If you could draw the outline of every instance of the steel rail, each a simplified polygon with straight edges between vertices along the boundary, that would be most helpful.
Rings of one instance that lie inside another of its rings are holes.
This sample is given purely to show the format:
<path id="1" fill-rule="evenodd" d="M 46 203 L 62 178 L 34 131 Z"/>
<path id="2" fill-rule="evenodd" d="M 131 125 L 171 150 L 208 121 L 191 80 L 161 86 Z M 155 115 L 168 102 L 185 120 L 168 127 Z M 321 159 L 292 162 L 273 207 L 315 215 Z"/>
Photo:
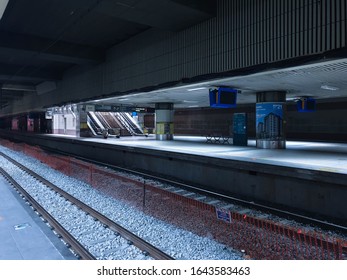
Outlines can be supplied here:
<path id="1" fill-rule="evenodd" d="M 81 259 L 88 260 L 95 260 L 95 257 L 81 244 L 63 227 L 62 227 L 58 221 L 54 219 L 54 217 L 49 214 L 32 196 L 21 187 L 19 183 L 12 178 L 4 169 L 0 167 L 0 172 L 9 183 L 20 193 L 21 193 L 28 202 L 49 224 L 54 230 L 58 234 L 59 234 L 64 241 L 71 246 L 71 248 Z"/>
<path id="2" fill-rule="evenodd" d="M 167 254 L 146 241 L 131 232 L 102 214 L 66 192 L 61 189 L 38 174 L 6 155 L 0 152 L 0 155 L 8 160 L 26 172 L 31 175 L 54 191 L 62 195 L 66 199 L 89 214 L 89 215 L 98 220 L 106 226 L 112 230 L 120 234 L 124 238 L 130 242 L 141 250 L 147 253 L 155 259 L 162 260 L 173 260 L 173 258 Z"/>
<path id="3" fill-rule="evenodd" d="M 147 179 L 157 180 L 163 183 L 170 184 L 186 190 L 193 191 L 206 195 L 210 195 L 216 198 L 223 199 L 230 202 L 234 202 L 245 206 L 253 209 L 261 211 L 280 216 L 286 218 L 290 218 L 299 222 L 315 225 L 320 227 L 324 229 L 336 231 L 345 234 L 347 233 L 347 226 L 326 221 L 300 214 L 294 212 L 273 207 L 234 197 L 193 186 L 180 182 L 175 181 L 154 175 L 133 170 L 89 159 L 78 156 L 74 156 L 75 158 L 102 166 L 105 166 L 111 169 L 117 170 L 129 173 L 140 176 Z M 57 151 L 53 149 L 48 149 L 51 151 L 58 154 L 69 155 L 65 153 Z"/>

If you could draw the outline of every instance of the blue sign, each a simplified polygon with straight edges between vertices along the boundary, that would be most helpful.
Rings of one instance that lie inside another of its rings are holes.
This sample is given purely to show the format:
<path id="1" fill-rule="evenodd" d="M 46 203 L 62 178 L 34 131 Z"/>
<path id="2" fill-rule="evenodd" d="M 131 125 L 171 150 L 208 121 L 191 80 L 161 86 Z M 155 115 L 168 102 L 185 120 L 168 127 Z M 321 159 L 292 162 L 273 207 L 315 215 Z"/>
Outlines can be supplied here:
<path id="1" fill-rule="evenodd" d="M 316 100 L 312 98 L 302 98 L 297 101 L 297 111 L 300 112 L 314 112 L 316 109 Z"/>
<path id="2" fill-rule="evenodd" d="M 246 113 L 234 113 L 233 118 L 233 134 L 247 134 L 247 117 Z"/>
<path id="3" fill-rule="evenodd" d="M 236 89 L 219 87 L 221 88 L 215 89 L 209 89 L 209 91 L 210 107 L 219 108 L 234 108 L 236 107 L 237 95 L 238 91 Z"/>
<path id="4" fill-rule="evenodd" d="M 228 211 L 224 209 L 217 209 L 216 207 L 216 211 L 217 219 L 224 221 L 228 223 L 231 223 L 231 215 L 230 211 Z"/>
<path id="5" fill-rule="evenodd" d="M 245 113 L 235 113 L 233 116 L 233 145 L 238 146 L 247 146 L 248 142 L 247 131 L 247 114 Z"/>

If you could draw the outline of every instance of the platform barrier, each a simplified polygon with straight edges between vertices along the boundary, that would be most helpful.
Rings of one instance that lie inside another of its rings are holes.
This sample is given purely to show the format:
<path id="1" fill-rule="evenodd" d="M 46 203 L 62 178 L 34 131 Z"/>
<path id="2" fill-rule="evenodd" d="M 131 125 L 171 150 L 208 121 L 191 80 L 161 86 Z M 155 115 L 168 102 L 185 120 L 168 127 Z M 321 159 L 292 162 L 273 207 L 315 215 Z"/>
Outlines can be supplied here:
<path id="1" fill-rule="evenodd" d="M 54 169 L 88 184 L 92 187 L 108 196 L 111 196 L 147 214 L 187 230 L 200 236 L 213 239 L 223 244 L 227 247 L 243 252 L 245 258 L 258 259 L 320 260 L 347 259 L 347 241 L 339 237 L 326 235 L 317 231 L 286 225 L 236 212 L 231 212 L 224 208 L 221 212 L 214 205 L 175 193 L 158 186 L 155 182 L 134 176 L 127 176 L 108 168 L 85 162 L 66 156 L 49 154 L 39 148 L 26 145 L 15 144 L 1 139 L 0 144 L 14 150 L 19 151 L 36 158 Z M 222 219 L 217 215 L 221 213 L 226 215 Z"/>

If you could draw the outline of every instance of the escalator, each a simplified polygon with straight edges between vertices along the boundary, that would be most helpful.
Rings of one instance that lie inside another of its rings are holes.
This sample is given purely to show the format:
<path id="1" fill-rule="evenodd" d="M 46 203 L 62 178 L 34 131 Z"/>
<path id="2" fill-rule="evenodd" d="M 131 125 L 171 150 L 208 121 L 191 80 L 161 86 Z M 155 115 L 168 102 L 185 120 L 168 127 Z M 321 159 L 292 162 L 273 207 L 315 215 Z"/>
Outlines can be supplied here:
<path id="1" fill-rule="evenodd" d="M 99 119 L 98 115 L 94 112 L 88 112 L 88 116 L 93 122 L 97 128 L 98 131 L 101 131 L 106 129 L 106 128 Z"/>
<path id="2" fill-rule="evenodd" d="M 99 129 L 91 117 L 88 114 L 87 119 L 87 124 L 90 130 L 94 136 L 98 135 L 98 131 L 100 131 L 100 127 Z"/>
<path id="3" fill-rule="evenodd" d="M 88 126 L 93 134 L 94 135 L 103 135 L 106 139 L 108 135 L 114 135 L 119 137 L 120 135 L 125 136 L 129 136 L 144 135 L 142 129 L 129 113 L 121 112 L 88 112 L 88 121 L 87 119 Z"/>
<path id="4" fill-rule="evenodd" d="M 102 125 L 104 129 L 108 129 L 112 128 L 111 126 L 105 119 L 101 112 L 96 112 L 94 113 L 96 117 L 97 117 L 99 121 Z"/>
<path id="5" fill-rule="evenodd" d="M 110 128 L 108 124 L 98 113 L 94 112 L 88 112 L 87 117 L 87 124 L 90 130 L 94 136 L 98 135 L 102 135 L 105 139 L 106 138 L 110 135 L 120 136 L 116 133 Z"/>
<path id="6" fill-rule="evenodd" d="M 135 136 L 136 135 L 143 135 L 143 131 L 142 130 L 135 120 L 133 119 L 129 113 L 121 112 L 115 112 L 117 113 L 112 113 L 115 117 L 123 126 L 123 127 L 127 129 L 130 134 L 131 135 Z"/>
<path id="7" fill-rule="evenodd" d="M 135 135 L 143 135 L 143 131 L 136 121 L 134 119 L 129 113 L 119 113 L 123 115 L 123 117 L 128 123 L 132 130 Z"/>

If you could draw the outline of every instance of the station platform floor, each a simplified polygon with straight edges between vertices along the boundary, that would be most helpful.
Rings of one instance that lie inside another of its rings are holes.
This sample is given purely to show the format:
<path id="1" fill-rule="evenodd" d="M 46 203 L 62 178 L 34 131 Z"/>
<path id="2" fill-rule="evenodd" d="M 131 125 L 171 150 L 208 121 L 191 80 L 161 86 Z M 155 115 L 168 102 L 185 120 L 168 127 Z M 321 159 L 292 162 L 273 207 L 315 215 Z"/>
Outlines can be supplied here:
<path id="1" fill-rule="evenodd" d="M 209 157 L 229 159 L 275 165 L 303 169 L 329 172 L 334 173 L 347 174 L 347 144 L 341 143 L 290 141 L 286 141 L 286 149 L 274 150 L 256 148 L 255 140 L 248 140 L 248 146 L 244 147 L 218 143 L 206 143 L 206 137 L 180 136 L 174 136 L 174 140 L 170 141 L 160 141 L 156 140 L 153 134 L 148 137 L 140 136 L 132 136 L 116 138 L 110 137 L 106 139 L 94 137 L 92 138 L 78 138 L 79 140 L 131 147 L 135 147 L 154 150 L 169 151 L 177 153 L 183 153 Z M 50 135 L 56 137 L 70 137 L 63 135 Z"/>
<path id="2" fill-rule="evenodd" d="M 4 178 L 0 175 L 0 260 L 56 260 L 77 259 L 52 231 L 24 201 L 15 191 Z"/>

